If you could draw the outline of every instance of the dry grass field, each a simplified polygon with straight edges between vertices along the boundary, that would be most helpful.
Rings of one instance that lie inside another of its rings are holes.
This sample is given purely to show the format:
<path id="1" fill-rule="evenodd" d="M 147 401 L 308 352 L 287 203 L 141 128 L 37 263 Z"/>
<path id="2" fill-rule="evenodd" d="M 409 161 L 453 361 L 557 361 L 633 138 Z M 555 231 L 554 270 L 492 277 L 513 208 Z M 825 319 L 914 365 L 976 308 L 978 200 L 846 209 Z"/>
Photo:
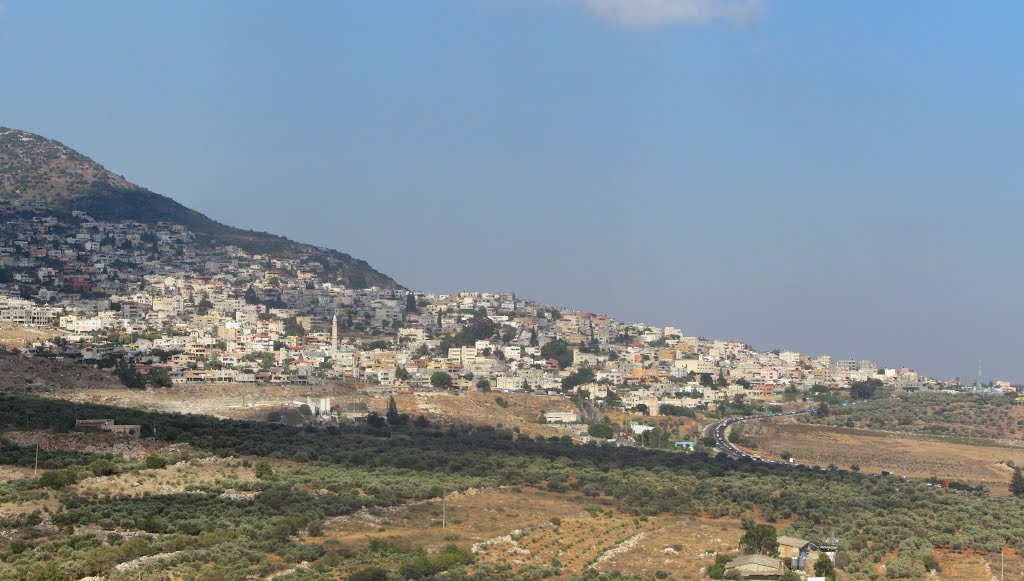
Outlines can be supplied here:
<path id="1" fill-rule="evenodd" d="M 388 509 L 366 510 L 329 521 L 322 536 L 307 538 L 312 542 L 324 542 L 354 554 L 376 539 L 392 542 L 403 548 L 422 546 L 435 551 L 448 543 L 475 549 L 478 564 L 508 563 L 515 569 L 527 566 L 543 567 L 557 562 L 562 568 L 562 580 L 579 574 L 588 567 L 607 572 L 614 570 L 652 576 L 661 571 L 683 580 L 704 578 L 704 568 L 714 560 L 715 553 L 734 554 L 743 531 L 739 520 L 702 518 L 695 516 L 665 516 L 638 518 L 595 505 L 593 501 L 531 488 L 476 491 L 448 496 L 446 506 L 446 528 L 441 528 L 442 507 L 439 498 Z M 992 562 L 991 554 L 941 552 L 942 570 L 934 580 L 967 581 L 990 578 L 981 575 Z M 1018 571 L 1024 562 L 1008 552 L 1007 572 Z M 787 524 L 779 521 L 776 525 L 781 529 Z"/>
<path id="2" fill-rule="evenodd" d="M 609 558 L 598 566 L 598 570 L 615 570 L 644 573 L 652 575 L 660 571 L 670 572 L 680 579 L 698 579 L 703 577 L 703 569 L 714 560 L 713 553 L 723 553 L 728 554 L 736 549 L 739 539 L 743 533 L 739 521 L 723 519 L 704 519 L 696 517 L 668 517 L 653 519 L 655 525 L 633 545 Z"/>
<path id="3" fill-rule="evenodd" d="M 442 508 L 440 499 L 408 504 L 390 509 L 365 510 L 329 521 L 321 537 L 308 538 L 313 542 L 329 541 L 345 551 L 354 552 L 364 548 L 374 539 L 386 540 L 404 548 L 421 546 L 436 550 L 449 542 L 475 550 L 479 564 L 508 563 L 515 569 L 530 565 L 540 567 L 556 563 L 563 569 L 560 579 L 579 574 L 589 566 L 601 571 L 617 570 L 652 575 L 659 571 L 669 572 L 675 579 L 698 579 L 702 577 L 702 568 L 714 560 L 714 553 L 734 551 L 742 531 L 738 520 L 672 516 L 640 518 L 622 514 L 586 499 L 530 488 L 473 491 L 448 496 L 445 505 L 446 528 L 441 528 Z"/>
<path id="4" fill-rule="evenodd" d="M 783 451 L 789 451 L 800 464 L 826 466 L 833 464 L 844 469 L 857 464 L 862 472 L 890 471 L 894 474 L 911 478 L 926 478 L 935 477 L 987 485 L 994 494 L 1004 494 L 1013 471 L 1001 461 L 1010 460 L 1024 465 L 1024 449 L 1001 447 L 976 446 L 935 441 L 887 432 L 803 424 L 787 420 L 775 420 L 746 427 L 745 432 L 756 444 L 758 449 L 749 451 L 763 456 L 778 458 Z"/>
<path id="5" fill-rule="evenodd" d="M 552 518 L 574 519 L 586 514 L 583 504 L 556 493 L 527 488 L 522 490 L 472 490 L 447 495 L 443 506 L 440 498 L 383 509 L 363 510 L 350 515 L 331 519 L 325 528 L 324 537 L 337 540 L 343 548 L 354 551 L 363 548 L 373 539 L 384 539 L 404 548 L 419 546 L 436 549 L 451 541 L 468 546 L 510 533 L 511 531 L 549 524 Z M 446 525 L 442 529 L 442 511 Z"/>
<path id="6" fill-rule="evenodd" d="M 70 451 L 88 454 L 111 455 L 136 460 L 142 460 L 149 455 L 174 453 L 189 449 L 187 444 L 171 444 L 149 441 L 118 434 L 73 432 L 63 433 L 55 433 L 43 430 L 33 431 L 9 431 L 2 434 L 4 440 L 22 446 L 30 448 L 38 444 L 40 449 L 46 451 Z"/>
<path id="7" fill-rule="evenodd" d="M 0 329 L 0 346 L 9 349 L 21 349 L 29 346 L 34 343 L 47 341 L 55 337 L 59 337 L 65 334 L 63 330 L 47 329 L 17 326 L 2 326 Z"/>
<path id="8" fill-rule="evenodd" d="M 159 411 L 204 414 L 224 418 L 247 419 L 265 419 L 269 412 L 297 401 L 302 402 L 308 398 L 331 397 L 334 409 L 344 409 L 348 406 L 364 404 L 368 410 L 384 414 L 389 396 L 356 390 L 340 384 L 311 387 L 258 386 L 237 384 L 178 385 L 167 389 L 131 390 L 121 387 L 94 387 L 54 391 L 43 395 L 80 402 L 129 407 L 140 407 Z M 434 422 L 519 428 L 521 432 L 531 436 L 562 436 L 570 433 L 566 428 L 538 423 L 537 419 L 544 411 L 574 411 L 574 405 L 564 397 L 527 394 L 483 393 L 473 391 L 466 393 L 428 392 L 394 394 L 399 411 L 414 416 L 423 416 Z M 509 405 L 504 407 L 496 403 L 499 397 Z"/>
<path id="9" fill-rule="evenodd" d="M 1024 579 L 1024 560 L 1010 548 L 1006 550 L 1001 570 L 1000 554 L 986 554 L 969 551 L 960 553 L 951 551 L 941 550 L 936 551 L 941 567 L 941 571 L 937 578 L 953 581 L 960 581 L 989 580 L 999 581 L 1001 571 L 1004 579 L 1013 580 Z"/>
<path id="10" fill-rule="evenodd" d="M 124 388 L 111 373 L 79 364 L 68 364 L 37 357 L 30 358 L 11 353 L 0 353 L 0 391 L 30 391 L 42 396 L 77 402 L 167 412 L 211 415 L 220 418 L 264 420 L 270 412 L 313 398 L 330 397 L 335 410 L 344 410 L 355 405 L 382 414 L 386 411 L 389 394 L 368 389 L 359 389 L 351 383 L 331 382 L 315 386 L 295 386 L 219 383 L 176 385 L 170 388 L 137 390 Z M 427 391 L 394 393 L 399 412 L 424 417 L 436 423 L 475 425 L 514 428 L 529 436 L 564 436 L 573 433 L 566 427 L 538 423 L 538 417 L 546 411 L 578 411 L 572 402 L 561 396 L 536 395 L 529 393 L 485 393 L 473 390 L 459 393 Z M 697 421 L 681 417 L 650 417 L 609 410 L 610 421 L 620 425 L 636 420 L 664 427 L 681 437 L 696 430 Z M 507 405 L 499 405 L 499 398 Z"/>
<path id="11" fill-rule="evenodd" d="M 538 417 L 546 411 L 578 411 L 569 400 L 558 396 L 544 396 L 522 393 L 484 393 L 471 391 L 457 395 L 446 392 L 418 392 L 414 394 L 400 394 L 395 396 L 399 411 L 413 415 L 422 415 L 433 421 L 445 423 L 460 423 L 472 425 L 499 426 L 509 428 L 518 427 L 522 433 L 532 436 L 542 435 L 546 437 L 566 435 L 567 430 L 551 425 L 537 423 Z M 382 412 L 386 409 L 387 396 L 360 396 L 370 410 Z M 508 404 L 505 408 L 497 403 L 499 397 Z"/>
<path id="12" fill-rule="evenodd" d="M 255 480 L 252 468 L 243 466 L 238 460 L 215 458 L 211 457 L 167 466 L 163 469 L 141 470 L 109 476 L 98 476 L 84 479 L 73 485 L 73 490 L 84 498 L 97 498 L 113 494 L 124 496 L 141 496 L 147 494 L 174 494 L 188 491 L 190 487 L 219 483 L 226 480 L 235 481 Z"/>

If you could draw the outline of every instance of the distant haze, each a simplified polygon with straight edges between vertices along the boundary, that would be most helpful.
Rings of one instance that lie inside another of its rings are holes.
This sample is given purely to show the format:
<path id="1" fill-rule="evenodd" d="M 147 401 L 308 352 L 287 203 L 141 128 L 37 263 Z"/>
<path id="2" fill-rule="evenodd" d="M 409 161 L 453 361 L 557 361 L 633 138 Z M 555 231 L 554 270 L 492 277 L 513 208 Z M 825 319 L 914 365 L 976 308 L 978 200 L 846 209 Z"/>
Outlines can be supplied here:
<path id="1" fill-rule="evenodd" d="M 678 325 L 688 334 L 743 340 L 763 349 L 781 348 L 911 366 L 928 375 L 973 379 L 980 359 L 987 379 L 1024 380 L 1024 260 L 1024 106 L 1024 3 L 808 2 L 685 0 L 482 0 L 301 2 L 63 2 L 3 0 L 0 6 L 0 123 L 61 140 L 121 175 L 231 225 L 266 230 L 349 252 L 409 287 L 431 291 L 506 290 L 549 303 L 607 313 L 621 320 Z"/>

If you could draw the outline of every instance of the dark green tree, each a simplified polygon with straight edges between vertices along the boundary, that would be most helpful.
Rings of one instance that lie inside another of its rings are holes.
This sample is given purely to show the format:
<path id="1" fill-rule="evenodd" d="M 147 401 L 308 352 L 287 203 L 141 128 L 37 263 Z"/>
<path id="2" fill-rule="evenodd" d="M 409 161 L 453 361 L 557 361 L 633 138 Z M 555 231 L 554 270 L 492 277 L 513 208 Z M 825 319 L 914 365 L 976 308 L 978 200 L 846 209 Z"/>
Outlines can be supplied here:
<path id="1" fill-rule="evenodd" d="M 208 314 L 209 310 L 215 306 L 208 298 L 204 297 L 197 305 L 197 313 L 200 315 L 204 315 Z"/>
<path id="2" fill-rule="evenodd" d="M 545 344 L 541 349 L 541 356 L 545 359 L 554 359 L 558 361 L 559 366 L 563 369 L 572 365 L 573 359 L 573 355 L 572 350 L 568 344 L 564 340 L 556 339 Z"/>
<path id="3" fill-rule="evenodd" d="M 580 385 L 594 382 L 596 375 L 594 370 L 589 367 L 583 367 L 582 369 L 562 379 L 562 388 L 565 390 L 571 390 Z"/>
<path id="4" fill-rule="evenodd" d="M 297 336 L 301 337 L 306 335 L 306 329 L 299 323 L 295 317 L 290 317 L 284 320 L 284 335 Z"/>
<path id="5" fill-rule="evenodd" d="M 393 426 L 399 424 L 400 419 L 398 411 L 396 402 L 393 396 L 389 396 L 388 402 L 387 406 L 386 417 L 388 424 Z"/>
<path id="6" fill-rule="evenodd" d="M 858 400 L 874 399 L 876 390 L 883 385 L 881 381 L 876 379 L 867 379 L 869 380 L 855 382 L 851 385 L 850 392 L 851 399 Z"/>
<path id="7" fill-rule="evenodd" d="M 506 343 L 511 343 L 515 338 L 517 334 L 516 328 L 510 325 L 502 325 L 500 331 L 501 339 Z"/>
<path id="8" fill-rule="evenodd" d="M 450 374 L 442 371 L 438 371 L 431 374 L 430 381 L 431 385 L 436 388 L 445 388 L 453 386 L 453 380 Z"/>
<path id="9" fill-rule="evenodd" d="M 498 329 L 497 325 L 489 318 L 485 316 L 476 315 L 461 328 L 455 335 L 445 338 L 441 344 L 442 349 L 446 350 L 451 347 L 466 347 L 475 345 L 477 341 L 491 338 L 497 333 Z"/>
<path id="10" fill-rule="evenodd" d="M 1024 497 L 1024 476 L 1020 467 L 1016 467 L 1015 469 L 1009 485 L 1009 491 L 1013 496 L 1020 497 Z"/>
<path id="11" fill-rule="evenodd" d="M 118 363 L 116 372 L 118 377 L 122 384 L 129 388 L 138 389 L 145 388 L 146 384 L 145 379 L 133 366 L 122 360 Z"/>
<path id="12" fill-rule="evenodd" d="M 168 369 L 161 367 L 152 367 L 147 377 L 148 382 L 151 386 L 165 388 L 172 386 L 172 381 Z"/>
<path id="13" fill-rule="evenodd" d="M 815 563 L 814 567 L 815 575 L 819 577 L 825 577 L 831 579 L 835 579 L 835 569 L 832 561 L 827 554 L 822 553 Z"/>
<path id="14" fill-rule="evenodd" d="M 620 396 L 613 390 L 609 389 L 605 398 L 605 405 L 612 407 L 618 407 L 622 405 L 622 401 Z"/>
<path id="15" fill-rule="evenodd" d="M 406 300 L 405 313 L 411 313 L 418 311 L 417 301 L 414 293 L 408 293 L 406 296 Z"/>
<path id="16" fill-rule="evenodd" d="M 742 536 L 739 542 L 741 548 L 745 554 L 757 554 L 771 556 L 778 556 L 778 549 L 777 532 L 775 528 L 768 524 L 759 524 L 752 527 Z"/>
<path id="17" fill-rule="evenodd" d="M 611 425 L 604 423 L 596 423 L 588 425 L 588 434 L 595 438 L 610 439 L 614 437 L 615 433 Z"/>

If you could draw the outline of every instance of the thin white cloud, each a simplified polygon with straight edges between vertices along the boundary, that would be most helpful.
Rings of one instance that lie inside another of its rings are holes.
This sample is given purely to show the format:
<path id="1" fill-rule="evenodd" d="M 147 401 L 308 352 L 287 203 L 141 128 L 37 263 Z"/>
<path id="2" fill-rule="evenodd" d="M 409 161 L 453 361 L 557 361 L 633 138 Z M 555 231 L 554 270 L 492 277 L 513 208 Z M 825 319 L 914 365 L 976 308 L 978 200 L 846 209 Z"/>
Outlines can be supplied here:
<path id="1" fill-rule="evenodd" d="M 719 21 L 740 25 L 747 25 L 763 13 L 763 0 L 583 0 L 585 6 L 603 20 L 616 25 L 632 28 L 648 28 L 676 24 L 701 24 Z"/>

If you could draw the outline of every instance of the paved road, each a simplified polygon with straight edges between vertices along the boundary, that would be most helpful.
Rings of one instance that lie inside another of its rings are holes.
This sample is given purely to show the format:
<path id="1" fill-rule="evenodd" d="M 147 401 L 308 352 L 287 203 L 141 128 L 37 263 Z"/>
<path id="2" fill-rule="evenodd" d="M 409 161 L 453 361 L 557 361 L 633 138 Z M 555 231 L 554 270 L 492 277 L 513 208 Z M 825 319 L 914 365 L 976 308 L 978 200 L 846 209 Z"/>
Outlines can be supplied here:
<path id="1" fill-rule="evenodd" d="M 785 412 L 769 415 L 748 416 L 729 418 L 709 426 L 705 430 L 705 434 L 714 437 L 716 443 L 716 447 L 728 455 L 737 459 L 746 458 L 751 460 L 770 464 L 785 465 L 798 465 L 780 460 L 773 460 L 746 453 L 736 447 L 728 441 L 726 434 L 727 428 L 734 424 L 746 421 L 757 420 L 773 417 L 783 417 L 809 413 L 809 409 Z"/>
<path id="2" fill-rule="evenodd" d="M 596 423 L 600 422 L 598 413 L 592 404 L 589 399 L 581 399 L 580 405 L 578 406 L 582 413 L 586 418 L 588 423 Z"/>
<path id="3" fill-rule="evenodd" d="M 768 459 L 753 454 L 749 454 L 737 448 L 727 440 L 726 432 L 728 427 L 736 423 L 766 419 L 770 417 L 782 417 L 810 413 L 811 409 L 802 410 L 773 414 L 772 416 L 766 415 L 748 416 L 729 418 L 710 425 L 704 431 L 704 435 L 714 437 L 718 449 L 735 459 L 746 459 L 750 461 L 781 466 L 802 467 L 799 463 Z M 888 471 L 882 471 L 881 473 L 872 475 L 878 477 L 889 477 L 894 475 Z M 810 469 L 823 472 L 830 470 L 819 466 L 804 466 Z M 928 481 L 927 486 L 941 486 L 939 484 Z M 953 490 L 959 494 L 966 494 L 965 490 Z M 906 476 L 901 477 L 906 480 Z"/>

